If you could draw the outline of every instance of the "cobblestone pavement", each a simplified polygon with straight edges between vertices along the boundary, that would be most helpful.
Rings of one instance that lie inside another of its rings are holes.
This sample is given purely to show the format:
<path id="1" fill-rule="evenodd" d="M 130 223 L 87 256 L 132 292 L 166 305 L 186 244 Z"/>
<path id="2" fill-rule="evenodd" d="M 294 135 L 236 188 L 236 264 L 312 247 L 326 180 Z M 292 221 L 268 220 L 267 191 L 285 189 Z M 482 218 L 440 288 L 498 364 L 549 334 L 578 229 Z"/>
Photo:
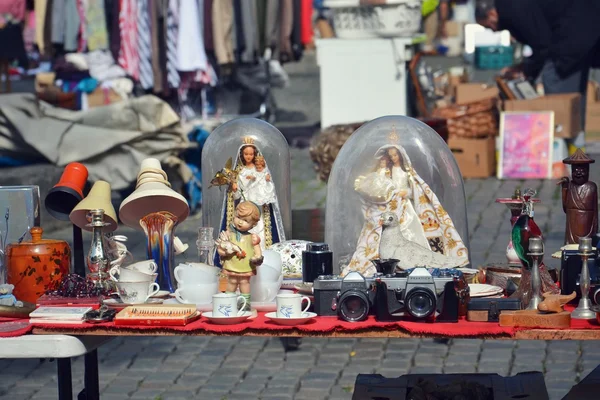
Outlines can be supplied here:
<path id="1" fill-rule="evenodd" d="M 278 339 L 213 337 L 130 337 L 115 339 L 99 349 L 101 393 L 101 399 L 228 399 L 350 399 L 356 374 L 377 372 L 389 377 L 410 373 L 498 373 L 505 376 L 531 370 L 544 372 L 551 399 L 559 399 L 577 382 L 600 363 L 600 349 L 595 342 L 563 341 L 513 341 L 451 340 L 447 345 L 430 340 L 384 339 L 336 339 L 304 338 L 298 351 L 285 353 Z M 564 233 L 564 214 L 560 206 L 559 193 L 553 181 L 501 181 L 491 178 L 483 180 L 467 180 L 465 186 L 468 210 L 472 259 L 473 266 L 495 261 L 503 261 L 510 230 L 509 213 L 505 207 L 494 203 L 495 197 L 509 197 L 517 186 L 537 188 L 543 203 L 536 205 L 535 218 L 545 234 L 547 263 L 557 262 L 549 258 L 549 254 L 560 247 Z M 0 360 L 0 399 L 53 399 L 57 398 L 56 363 L 49 360 L 24 359 L 20 360 Z M 317 181 L 306 149 L 292 149 L 293 209 L 324 208 L 326 185 Z M 292 87 L 278 104 L 289 109 L 307 107 L 301 122 L 311 124 L 318 118 L 318 78 L 313 65 L 309 65 L 307 74 L 300 66 L 291 70 Z M 195 260 L 194 243 L 199 216 L 188 218 L 176 231 L 192 248 L 176 261 Z M 130 237 L 128 245 L 136 258 L 144 257 L 144 242 L 140 234 L 123 227 L 119 232 Z M 83 376 L 83 358 L 76 358 L 73 363 L 74 395 L 81 391 Z M 592 179 L 598 180 L 600 163 L 592 164 Z M 68 239 L 71 231 L 56 232 L 52 237 Z M 314 63 L 314 56 L 308 55 L 307 62 Z M 84 243 L 89 243 L 90 237 L 86 234 Z M 305 101 L 297 100 L 304 95 Z"/>

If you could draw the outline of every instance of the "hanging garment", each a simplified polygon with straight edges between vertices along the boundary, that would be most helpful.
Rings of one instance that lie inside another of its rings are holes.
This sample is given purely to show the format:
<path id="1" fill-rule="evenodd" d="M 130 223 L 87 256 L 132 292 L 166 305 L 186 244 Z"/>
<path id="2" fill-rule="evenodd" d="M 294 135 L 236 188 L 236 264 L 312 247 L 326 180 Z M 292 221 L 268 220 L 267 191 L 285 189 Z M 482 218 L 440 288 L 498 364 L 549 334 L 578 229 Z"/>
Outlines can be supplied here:
<path id="1" fill-rule="evenodd" d="M 139 80 L 139 60 L 137 34 L 137 0 L 120 0 L 119 24 L 120 34 L 120 46 L 118 59 L 118 63 L 135 81 Z"/>
<path id="2" fill-rule="evenodd" d="M 291 38 L 293 26 L 294 13 L 293 0 L 282 0 L 280 8 L 281 15 L 280 20 L 280 30 L 279 53 L 279 58 L 282 63 L 290 61 L 292 58 L 292 49 Z"/>
<path id="3" fill-rule="evenodd" d="M 201 12 L 204 6 L 197 1 L 180 1 L 178 41 L 177 42 L 177 69 L 180 71 L 186 71 L 207 70 L 207 59 L 203 44 L 202 31 L 202 25 L 198 22 L 202 21 Z"/>
<path id="4" fill-rule="evenodd" d="M 241 58 L 241 54 L 244 52 L 245 48 L 244 30 L 242 14 L 242 9 L 241 0 L 233 0 L 234 29 L 234 46 L 235 52 L 236 62 L 239 62 Z"/>
<path id="5" fill-rule="evenodd" d="M 241 2 L 241 10 L 243 29 L 244 49 L 241 53 L 240 58 L 242 62 L 252 63 L 256 61 L 259 49 L 259 40 L 258 33 L 257 14 L 256 16 L 257 9 L 255 0 L 245 0 Z"/>
<path id="6" fill-rule="evenodd" d="M 106 25 L 106 20 L 103 0 L 85 0 L 84 4 L 85 6 L 85 15 L 87 39 L 87 46 L 89 51 L 99 50 L 108 48 L 108 35 Z"/>
<path id="7" fill-rule="evenodd" d="M 0 14 L 8 14 L 12 17 L 13 21 L 25 21 L 25 16 L 26 4 L 25 0 L 0 0 Z"/>
<path id="8" fill-rule="evenodd" d="M 41 54 L 45 54 L 48 49 L 46 47 L 46 43 L 44 35 L 45 27 L 46 15 L 49 10 L 47 10 L 48 2 L 47 0 L 34 0 L 34 7 L 36 19 L 36 43 Z"/>
<path id="9" fill-rule="evenodd" d="M 264 33 L 264 37 L 265 47 L 273 49 L 277 48 L 279 43 L 280 37 L 280 28 L 279 17 L 281 12 L 280 7 L 280 0 L 266 0 L 265 20 Z"/>
<path id="10" fill-rule="evenodd" d="M 301 41 L 303 45 L 307 45 L 313 42 L 313 25 L 312 21 L 313 17 L 313 0 L 302 0 L 301 9 Z"/>
<path id="11" fill-rule="evenodd" d="M 299 61 L 303 54 L 303 48 L 301 38 L 301 17 L 302 13 L 301 8 L 301 0 L 293 0 L 293 25 L 291 38 L 292 52 L 292 61 Z"/>
<path id="12" fill-rule="evenodd" d="M 234 56 L 233 37 L 234 39 L 233 28 L 234 17 L 233 2 L 230 0 L 222 0 L 220 1 L 213 2 L 212 15 L 212 33 L 214 49 L 218 64 L 232 64 L 235 60 Z"/>
<path id="13" fill-rule="evenodd" d="M 150 89 L 153 85 L 153 74 L 151 58 L 152 57 L 151 38 L 150 16 L 147 2 L 143 1 L 138 3 L 137 12 L 137 39 L 139 59 L 139 81 L 143 89 Z"/>
<path id="14" fill-rule="evenodd" d="M 205 51 L 210 52 L 214 51 L 213 36 L 212 9 L 213 11 L 213 0 L 204 0 L 203 15 L 203 35 Z"/>
<path id="15" fill-rule="evenodd" d="M 162 79 L 164 71 L 161 64 L 160 43 L 159 35 L 161 36 L 162 31 L 160 28 L 160 15 L 161 0 L 155 0 L 149 4 L 150 19 L 151 41 L 152 50 L 151 55 L 151 60 L 153 75 L 153 89 L 155 93 L 161 93 L 163 90 L 163 83 Z"/>
<path id="16" fill-rule="evenodd" d="M 84 0 L 76 0 L 77 4 L 77 8 L 79 16 L 80 22 L 79 29 L 79 33 L 78 52 L 85 52 L 87 48 L 87 40 L 86 17 Z"/>
<path id="17" fill-rule="evenodd" d="M 65 29 L 66 19 L 66 4 L 65 0 L 52 0 L 51 21 L 52 21 L 51 36 L 51 42 L 54 44 L 63 44 L 64 42 Z"/>
<path id="18" fill-rule="evenodd" d="M 177 70 L 177 45 L 179 21 L 179 9 L 180 5 L 178 0 L 170 0 L 168 4 L 166 28 L 166 35 L 167 61 L 166 68 L 167 66 L 167 77 L 168 83 L 171 88 L 178 88 L 181 82 L 179 74 Z"/>
<path id="19" fill-rule="evenodd" d="M 78 11 L 77 4 L 77 0 L 65 0 L 65 12 L 64 39 L 64 50 L 67 52 L 73 52 L 77 51 L 78 47 L 78 37 L 81 24 L 80 16 Z"/>
<path id="20" fill-rule="evenodd" d="M 106 21 L 106 25 L 108 34 L 109 48 L 114 60 L 118 60 L 120 45 L 119 17 L 120 4 L 119 6 L 119 0 L 104 0 Z"/>

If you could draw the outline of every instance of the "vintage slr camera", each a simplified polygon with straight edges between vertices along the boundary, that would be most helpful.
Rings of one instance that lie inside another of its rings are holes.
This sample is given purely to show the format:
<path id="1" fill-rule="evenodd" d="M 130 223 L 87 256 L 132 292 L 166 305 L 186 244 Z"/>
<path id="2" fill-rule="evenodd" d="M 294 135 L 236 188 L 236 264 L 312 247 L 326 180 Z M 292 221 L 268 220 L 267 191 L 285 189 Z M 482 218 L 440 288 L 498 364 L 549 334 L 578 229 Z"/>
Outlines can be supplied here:
<path id="1" fill-rule="evenodd" d="M 436 319 L 450 322 L 458 320 L 458 298 L 455 288 L 455 279 L 462 279 L 462 272 L 452 269 L 435 269 L 431 271 L 423 267 L 391 274 L 379 274 L 372 278 L 366 278 L 357 272 L 350 272 L 343 278 L 336 276 L 321 276 L 315 279 L 313 287 L 315 312 L 321 316 L 337 316 L 346 321 L 361 321 L 367 318 L 372 312 L 378 320 L 388 321 L 410 317 L 419 320 L 424 320 L 437 315 Z"/>
<path id="2" fill-rule="evenodd" d="M 571 250 L 562 250 L 560 278 L 561 290 L 561 294 L 571 294 L 574 290 L 577 297 L 570 302 L 577 305 L 581 297 L 581 291 L 579 287 L 580 278 L 582 266 L 582 260 L 577 249 Z M 590 282 L 589 299 L 595 304 L 600 304 L 600 261 L 598 258 L 597 251 L 594 251 L 592 255 L 588 258 L 588 265 L 590 276 Z"/>

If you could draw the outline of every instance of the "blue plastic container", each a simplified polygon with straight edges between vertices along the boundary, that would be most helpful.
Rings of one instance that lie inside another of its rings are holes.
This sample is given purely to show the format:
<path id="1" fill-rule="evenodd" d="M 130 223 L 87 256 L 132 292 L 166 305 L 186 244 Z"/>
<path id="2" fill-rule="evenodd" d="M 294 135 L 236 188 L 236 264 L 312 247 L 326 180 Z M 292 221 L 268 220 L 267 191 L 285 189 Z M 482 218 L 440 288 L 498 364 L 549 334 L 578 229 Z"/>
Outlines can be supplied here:
<path id="1" fill-rule="evenodd" d="M 494 69 L 501 69 L 507 67 L 512 66 L 514 61 L 514 50 L 512 46 L 481 46 L 475 48 L 475 67 L 478 69 L 483 69 L 487 70 Z"/>

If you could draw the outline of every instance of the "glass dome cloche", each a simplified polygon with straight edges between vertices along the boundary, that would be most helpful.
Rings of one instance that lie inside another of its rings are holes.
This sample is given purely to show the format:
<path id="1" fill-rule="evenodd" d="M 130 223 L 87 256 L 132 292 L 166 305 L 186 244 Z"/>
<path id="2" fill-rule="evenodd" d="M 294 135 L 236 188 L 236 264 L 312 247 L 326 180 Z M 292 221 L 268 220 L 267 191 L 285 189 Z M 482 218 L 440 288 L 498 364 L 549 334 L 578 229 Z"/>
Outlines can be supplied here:
<path id="1" fill-rule="evenodd" d="M 268 123 L 259 119 L 243 117 L 229 121 L 221 125 L 210 134 L 203 147 L 201 163 L 202 173 L 202 226 L 213 227 L 216 236 L 231 225 L 236 206 L 242 201 L 250 201 L 259 206 L 260 218 L 258 224 L 249 232 L 258 234 L 261 239 L 261 247 L 266 250 L 273 244 L 291 238 L 291 197 L 290 174 L 290 154 L 287 141 L 280 131 Z M 214 260 L 218 264 L 218 257 Z"/>
<path id="2" fill-rule="evenodd" d="M 377 271 L 376 263 L 400 260 L 395 267 L 405 269 L 419 266 L 446 268 L 463 266 L 469 263 L 469 245 L 467 213 L 463 180 L 457 164 L 447 144 L 432 128 L 413 118 L 402 116 L 385 116 L 368 122 L 355 131 L 342 147 L 333 165 L 327 188 L 325 239 L 334 254 L 334 272 L 344 275 L 350 271 L 357 271 L 369 277 Z"/>

